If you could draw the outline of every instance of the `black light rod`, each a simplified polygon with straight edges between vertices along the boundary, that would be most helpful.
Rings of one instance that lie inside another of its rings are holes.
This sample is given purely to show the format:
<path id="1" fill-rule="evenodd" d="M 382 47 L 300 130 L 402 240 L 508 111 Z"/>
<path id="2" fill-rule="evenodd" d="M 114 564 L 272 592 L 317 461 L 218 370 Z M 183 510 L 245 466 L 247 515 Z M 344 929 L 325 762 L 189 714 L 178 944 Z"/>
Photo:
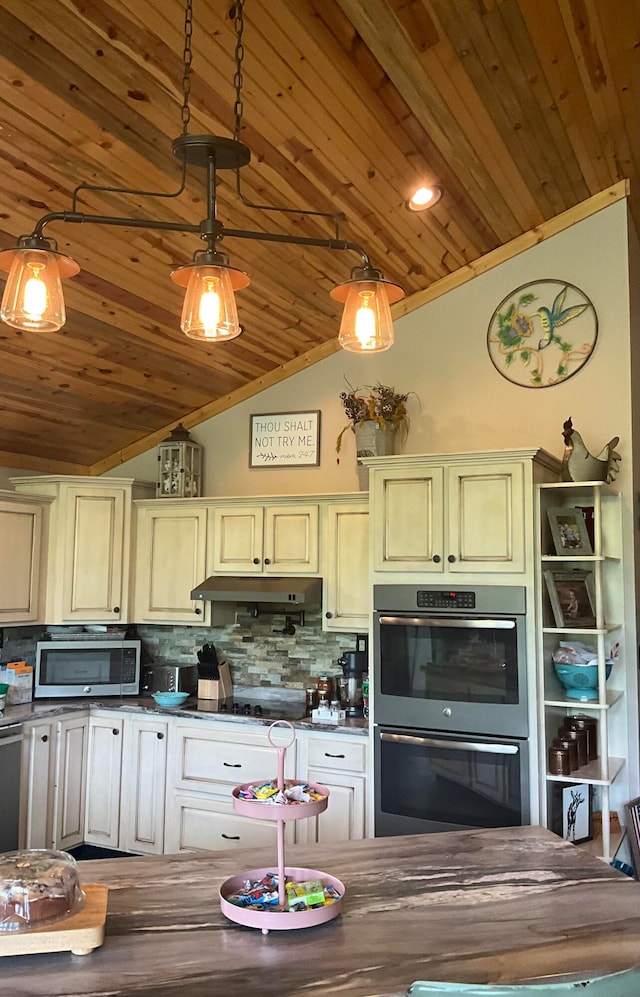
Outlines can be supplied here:
<path id="1" fill-rule="evenodd" d="M 146 228 L 160 230 L 196 233 L 200 233 L 200 226 L 181 222 L 167 222 L 112 216 L 90 215 L 74 212 L 53 212 L 42 217 L 36 224 L 33 231 L 35 237 L 41 238 L 44 227 L 51 222 L 58 221 L 77 223 L 93 223 L 127 227 Z"/>
<path id="2" fill-rule="evenodd" d="M 232 238 L 244 238 L 259 241 L 265 241 L 299 245 L 314 246 L 335 250 L 347 250 L 355 252 L 361 255 L 365 267 L 369 268 L 371 264 L 367 253 L 358 245 L 349 241 L 333 239 L 318 239 L 301 236 L 292 236 L 270 233 L 255 232 L 243 230 L 237 230 L 224 228 L 221 236 Z"/>

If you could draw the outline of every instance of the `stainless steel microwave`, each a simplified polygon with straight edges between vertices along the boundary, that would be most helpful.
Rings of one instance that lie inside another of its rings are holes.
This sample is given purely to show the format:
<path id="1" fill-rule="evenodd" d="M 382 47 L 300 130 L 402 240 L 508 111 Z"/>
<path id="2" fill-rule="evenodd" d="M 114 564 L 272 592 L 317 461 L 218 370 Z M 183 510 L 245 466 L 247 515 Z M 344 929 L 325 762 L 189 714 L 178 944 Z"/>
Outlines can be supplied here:
<path id="1" fill-rule="evenodd" d="M 114 696 L 138 695 L 140 690 L 141 640 L 122 640 L 41 641 L 37 643 L 34 688 L 35 698 Z"/>

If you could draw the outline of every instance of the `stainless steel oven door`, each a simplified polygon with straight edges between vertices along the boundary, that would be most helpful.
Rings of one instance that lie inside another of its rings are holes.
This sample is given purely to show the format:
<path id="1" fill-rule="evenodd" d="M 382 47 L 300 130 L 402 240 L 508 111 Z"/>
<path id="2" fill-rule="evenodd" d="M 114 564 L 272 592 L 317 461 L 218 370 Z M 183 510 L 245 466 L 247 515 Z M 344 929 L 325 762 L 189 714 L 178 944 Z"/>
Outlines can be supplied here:
<path id="1" fill-rule="evenodd" d="M 502 615 L 387 613 L 380 611 L 374 614 L 374 700 L 376 721 L 386 725 L 446 731 L 460 731 L 526 737 L 528 730 L 525 615 Z"/>
<path id="2" fill-rule="evenodd" d="M 437 832 L 482 827 L 518 826 L 529 822 L 528 744 L 526 740 L 472 736 L 451 736 L 407 729 L 401 730 L 376 727 L 375 735 L 375 834 L 379 836 Z"/>

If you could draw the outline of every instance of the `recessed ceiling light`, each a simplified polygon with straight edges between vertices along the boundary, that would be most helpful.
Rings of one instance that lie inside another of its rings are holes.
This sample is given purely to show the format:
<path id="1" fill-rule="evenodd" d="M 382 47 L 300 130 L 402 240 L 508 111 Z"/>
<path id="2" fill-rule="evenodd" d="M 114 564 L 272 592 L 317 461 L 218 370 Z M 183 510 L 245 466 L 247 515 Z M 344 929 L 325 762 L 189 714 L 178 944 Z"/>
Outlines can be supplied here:
<path id="1" fill-rule="evenodd" d="M 441 187 L 435 185 L 428 187 L 421 187 L 416 190 L 407 202 L 407 209 L 414 211 L 421 211 L 433 207 L 440 199 L 443 192 Z"/>

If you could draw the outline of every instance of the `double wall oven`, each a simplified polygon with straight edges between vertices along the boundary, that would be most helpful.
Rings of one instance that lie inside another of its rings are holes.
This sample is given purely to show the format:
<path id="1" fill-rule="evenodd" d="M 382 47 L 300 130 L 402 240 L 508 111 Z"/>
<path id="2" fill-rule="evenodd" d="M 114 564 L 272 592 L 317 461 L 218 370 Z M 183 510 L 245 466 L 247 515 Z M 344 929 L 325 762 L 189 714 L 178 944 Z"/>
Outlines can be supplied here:
<path id="1" fill-rule="evenodd" d="M 433 586 L 374 585 L 375 835 L 405 834 L 470 828 L 520 825 L 529 821 L 529 759 L 525 621 L 526 589 L 516 586 L 468 586 L 455 590 Z"/>

